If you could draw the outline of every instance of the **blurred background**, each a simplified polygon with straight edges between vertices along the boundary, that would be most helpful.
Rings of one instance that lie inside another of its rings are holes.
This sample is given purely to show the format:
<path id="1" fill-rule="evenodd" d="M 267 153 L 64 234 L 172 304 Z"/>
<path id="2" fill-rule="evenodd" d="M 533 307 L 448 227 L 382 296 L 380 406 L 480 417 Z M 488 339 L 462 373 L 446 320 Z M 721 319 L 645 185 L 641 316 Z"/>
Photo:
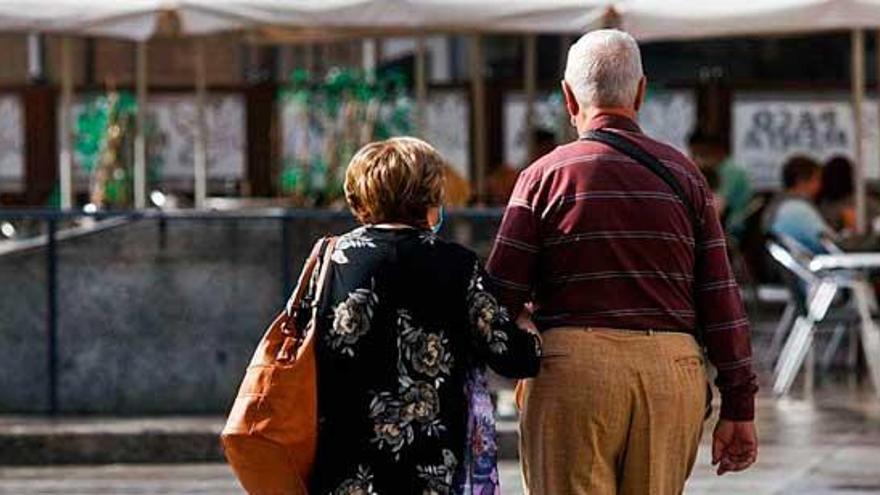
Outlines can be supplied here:
<path id="1" fill-rule="evenodd" d="M 880 493 L 880 335 L 874 290 L 880 247 L 873 233 L 880 176 L 880 2 L 873 0 L 764 0 L 753 2 L 670 0 L 299 0 L 0 0 L 0 493 L 240 493 L 223 462 L 217 437 L 252 350 L 285 299 L 315 238 L 352 227 L 340 186 L 348 159 L 365 142 L 400 135 L 423 136 L 447 158 L 449 220 L 442 234 L 487 255 L 516 175 L 535 158 L 575 138 L 559 92 L 568 46 L 588 29 L 619 27 L 639 38 L 650 89 L 639 122 L 644 131 L 692 156 L 707 176 L 728 231 L 730 254 L 751 317 L 762 385 L 758 431 L 763 442 L 757 466 L 745 473 L 714 478 L 704 448 L 687 493 Z M 812 253 L 767 233 L 766 211 L 783 192 L 783 168 L 796 156 L 823 166 L 824 189 L 813 200 L 837 235 Z M 521 493 L 516 461 L 516 415 L 508 382 L 495 382 L 502 445 L 504 493 Z"/>

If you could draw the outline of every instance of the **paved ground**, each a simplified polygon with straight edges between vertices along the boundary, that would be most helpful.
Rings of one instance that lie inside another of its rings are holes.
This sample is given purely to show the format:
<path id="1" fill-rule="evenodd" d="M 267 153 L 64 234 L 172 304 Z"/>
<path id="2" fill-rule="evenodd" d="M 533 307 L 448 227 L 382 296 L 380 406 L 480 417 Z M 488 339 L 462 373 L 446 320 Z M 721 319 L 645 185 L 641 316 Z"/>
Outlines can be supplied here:
<path id="1" fill-rule="evenodd" d="M 880 494 L 880 404 L 864 393 L 836 387 L 833 393 L 821 393 L 812 402 L 793 400 L 778 402 L 764 397 L 759 403 L 759 425 L 762 444 L 758 465 L 746 473 L 716 478 L 708 464 L 708 450 L 704 448 L 687 490 L 687 494 L 744 494 L 755 495 L 788 494 Z M 128 465 L 77 467 L 0 467 L 0 495 L 128 495 L 132 494 L 221 495 L 240 493 L 226 467 L 220 464 Z M 504 494 L 521 494 L 518 469 L 514 462 L 504 462 L 502 468 Z"/>

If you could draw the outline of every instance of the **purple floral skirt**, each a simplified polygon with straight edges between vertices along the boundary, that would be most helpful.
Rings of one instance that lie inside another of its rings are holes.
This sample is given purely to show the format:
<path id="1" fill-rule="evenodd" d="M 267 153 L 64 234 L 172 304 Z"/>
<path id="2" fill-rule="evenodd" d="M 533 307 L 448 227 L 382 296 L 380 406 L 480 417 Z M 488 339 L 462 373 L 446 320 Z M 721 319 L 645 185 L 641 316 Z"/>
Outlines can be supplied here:
<path id="1" fill-rule="evenodd" d="M 456 492 L 465 495 L 501 495 L 497 465 L 497 446 L 494 409 L 489 390 L 485 367 L 475 367 L 469 373 L 465 393 L 469 401 L 468 412 L 468 432 L 467 447 L 459 475 L 459 481 Z"/>

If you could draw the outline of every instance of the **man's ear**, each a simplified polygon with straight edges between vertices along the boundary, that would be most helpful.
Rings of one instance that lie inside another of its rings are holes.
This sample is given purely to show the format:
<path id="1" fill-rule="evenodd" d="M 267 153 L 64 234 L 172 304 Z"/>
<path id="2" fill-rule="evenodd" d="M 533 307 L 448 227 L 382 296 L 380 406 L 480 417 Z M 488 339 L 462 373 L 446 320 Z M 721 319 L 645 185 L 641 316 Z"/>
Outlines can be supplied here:
<path id="1" fill-rule="evenodd" d="M 576 117 L 580 112 L 580 106 L 574 95 L 572 90 L 568 83 L 564 79 L 561 82 L 561 87 L 564 97 L 567 111 L 571 117 Z"/>
<path id="2" fill-rule="evenodd" d="M 647 79 L 643 75 L 639 82 L 638 88 L 634 105 L 634 109 L 637 114 L 643 106 L 646 94 L 647 86 Z"/>

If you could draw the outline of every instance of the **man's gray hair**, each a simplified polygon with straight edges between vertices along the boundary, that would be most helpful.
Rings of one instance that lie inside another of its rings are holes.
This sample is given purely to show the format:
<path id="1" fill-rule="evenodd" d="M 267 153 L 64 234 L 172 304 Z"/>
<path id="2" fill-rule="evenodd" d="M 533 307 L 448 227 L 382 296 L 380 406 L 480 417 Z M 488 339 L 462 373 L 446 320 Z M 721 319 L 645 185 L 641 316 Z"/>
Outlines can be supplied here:
<path id="1" fill-rule="evenodd" d="M 576 99 L 580 105 L 588 107 L 630 107 L 635 101 L 643 71 L 639 47 L 634 38 L 625 32 L 613 29 L 604 29 L 590 32 L 579 39 L 569 50 L 564 78 L 572 90 Z"/>

